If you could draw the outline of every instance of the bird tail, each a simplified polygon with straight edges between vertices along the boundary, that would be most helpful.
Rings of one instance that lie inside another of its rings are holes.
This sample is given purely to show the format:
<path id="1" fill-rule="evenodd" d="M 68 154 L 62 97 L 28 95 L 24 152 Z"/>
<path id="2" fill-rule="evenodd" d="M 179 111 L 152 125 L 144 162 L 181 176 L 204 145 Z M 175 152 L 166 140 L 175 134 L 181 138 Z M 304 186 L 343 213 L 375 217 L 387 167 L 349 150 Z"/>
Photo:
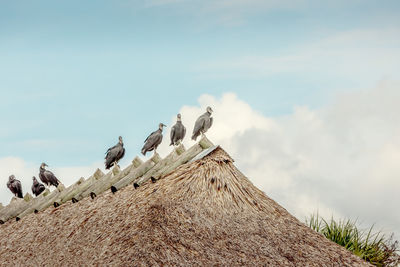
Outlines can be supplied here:
<path id="1" fill-rule="evenodd" d="M 196 141 L 197 137 L 197 135 L 193 135 L 191 139 L 195 141 Z"/>
<path id="2" fill-rule="evenodd" d="M 22 192 L 18 192 L 18 198 L 23 198 L 23 196 Z"/>
<path id="3" fill-rule="evenodd" d="M 147 151 L 143 148 L 141 151 L 141 152 L 145 157 L 145 155 Z"/>
<path id="4" fill-rule="evenodd" d="M 45 189 L 45 186 L 44 185 L 40 185 L 38 188 L 38 193 L 37 191 L 38 194 L 36 196 L 41 194 Z"/>
<path id="5" fill-rule="evenodd" d="M 105 168 L 106 170 L 110 169 L 111 165 L 109 162 L 108 163 L 106 159 L 105 164 Z"/>
<path id="6" fill-rule="evenodd" d="M 105 165 L 106 170 L 110 169 L 112 167 L 113 163 L 112 158 L 110 157 L 107 158 L 106 156 Z"/>

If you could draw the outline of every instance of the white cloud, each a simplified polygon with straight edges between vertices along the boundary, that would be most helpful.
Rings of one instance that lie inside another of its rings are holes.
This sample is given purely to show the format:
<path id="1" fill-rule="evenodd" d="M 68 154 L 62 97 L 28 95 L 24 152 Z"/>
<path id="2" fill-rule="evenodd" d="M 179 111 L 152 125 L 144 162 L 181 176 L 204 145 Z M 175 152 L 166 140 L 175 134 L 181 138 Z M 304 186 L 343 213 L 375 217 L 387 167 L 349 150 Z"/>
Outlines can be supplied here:
<path id="1" fill-rule="evenodd" d="M 184 144 L 188 147 L 194 143 L 190 138 L 195 119 L 205 111 L 206 106 L 211 105 L 214 110 L 214 125 L 206 135 L 216 144 L 220 144 L 236 161 L 237 166 L 262 190 L 301 220 L 315 211 L 326 217 L 333 215 L 337 217 L 357 219 L 369 225 L 375 223 L 384 230 L 400 233 L 400 213 L 396 212 L 400 201 L 400 115 L 400 107 L 397 102 L 400 97 L 400 84 L 382 83 L 372 89 L 338 96 L 328 107 L 312 110 L 307 107 L 295 107 L 293 113 L 287 116 L 275 118 L 264 116 L 255 111 L 246 103 L 230 93 L 223 95 L 220 99 L 207 95 L 200 96 L 199 106 L 183 106 L 180 111 L 184 124 L 187 128 L 187 136 Z M 161 155 L 165 155 L 172 150 L 165 141 L 160 148 Z M 169 131 L 163 137 L 169 139 Z M 170 126 L 176 121 L 173 117 Z"/>

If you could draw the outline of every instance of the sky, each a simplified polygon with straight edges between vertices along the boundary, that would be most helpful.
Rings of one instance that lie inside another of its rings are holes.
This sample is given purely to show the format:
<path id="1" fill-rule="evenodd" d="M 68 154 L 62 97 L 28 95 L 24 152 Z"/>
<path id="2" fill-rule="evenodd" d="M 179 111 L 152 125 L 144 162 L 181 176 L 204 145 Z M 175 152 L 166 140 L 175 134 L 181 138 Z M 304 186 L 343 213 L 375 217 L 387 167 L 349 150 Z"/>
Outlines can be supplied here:
<path id="1" fill-rule="evenodd" d="M 176 115 L 179 111 L 190 135 L 195 119 L 209 106 L 213 106 L 215 122 L 208 135 L 215 144 L 219 144 L 234 157 L 237 166 L 258 187 L 302 221 L 310 214 L 317 211 L 324 216 L 356 219 L 366 226 L 374 225 L 386 232 L 394 232 L 400 237 L 400 127 L 400 21 L 400 1 L 343 1 L 269 0 L 202 0 L 41 1 L 0 1 L 0 186 L 0 202 L 7 205 L 12 196 L 5 186 L 9 175 L 14 174 L 23 184 L 24 193 L 30 191 L 31 177 L 38 174 L 40 162 L 45 162 L 64 184 L 70 185 L 81 177 L 87 178 L 98 168 L 103 169 L 104 154 L 107 148 L 117 143 L 119 135 L 123 136 L 126 150 L 125 158 L 120 162 L 123 168 L 140 152 L 144 139 L 162 122 L 168 125 L 159 153 L 165 157 L 171 150 L 167 142 Z M 186 147 L 195 144 L 187 136 Z"/>

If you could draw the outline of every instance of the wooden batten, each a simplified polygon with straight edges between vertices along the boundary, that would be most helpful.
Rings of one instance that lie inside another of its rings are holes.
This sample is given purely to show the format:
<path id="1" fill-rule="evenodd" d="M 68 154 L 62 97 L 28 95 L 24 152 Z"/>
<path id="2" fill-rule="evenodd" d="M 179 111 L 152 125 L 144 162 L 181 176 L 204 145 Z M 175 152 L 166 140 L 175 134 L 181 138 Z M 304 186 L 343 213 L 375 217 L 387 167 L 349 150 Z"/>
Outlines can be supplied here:
<path id="1" fill-rule="evenodd" d="M 143 176 L 146 173 L 157 163 L 161 160 L 160 156 L 156 153 L 154 156 L 142 164 L 137 168 L 131 172 L 131 173 L 120 180 L 112 186 L 112 191 L 115 192 L 126 186 L 139 177 Z"/>
<path id="2" fill-rule="evenodd" d="M 62 195 L 66 192 L 65 188 L 61 183 L 57 189 L 50 192 L 48 188 L 38 196 L 31 201 L 32 203 L 29 205 L 23 210 L 22 210 L 17 214 L 19 218 L 21 218 L 36 211 L 39 212 L 45 209 L 54 204 L 55 201 Z"/>
<path id="3" fill-rule="evenodd" d="M 63 184 L 60 183 L 57 188 L 57 189 L 59 192 L 63 192 L 66 188 Z"/>
<path id="4" fill-rule="evenodd" d="M 82 176 L 75 184 L 79 185 L 83 183 L 85 180 L 84 176 L 83 178 Z"/>
<path id="5" fill-rule="evenodd" d="M 99 180 L 93 179 L 91 183 L 87 186 L 85 190 L 82 190 L 78 191 L 77 189 L 77 194 L 73 197 L 78 201 L 90 195 L 91 192 L 92 194 L 92 190 L 100 183 L 105 180 L 106 180 L 110 179 L 113 175 L 112 171 L 111 171 L 106 174 L 107 175 L 102 176 Z"/>
<path id="6" fill-rule="evenodd" d="M 37 197 L 42 196 L 44 197 L 50 194 L 50 190 L 47 188 Z"/>
<path id="7" fill-rule="evenodd" d="M 114 176 L 118 175 L 121 171 L 118 165 L 117 165 L 113 167 L 112 172 Z"/>
<path id="8" fill-rule="evenodd" d="M 70 200 L 65 197 L 67 196 L 82 184 L 85 180 L 82 176 L 77 182 L 67 188 L 63 188 L 65 189 L 59 192 L 61 193 L 59 194 L 57 199 L 53 202 L 53 204 L 57 203 L 57 205 L 61 205 L 67 201 Z"/>
<path id="9" fill-rule="evenodd" d="M 110 179 L 105 179 L 99 183 L 93 188 L 92 189 L 91 193 L 93 193 L 97 196 L 107 190 L 109 190 L 111 186 L 128 175 L 133 171 L 139 167 L 143 162 L 142 162 L 138 157 L 136 161 L 136 158 L 132 161 L 132 164 L 127 167 L 114 176 L 109 178 Z M 140 163 L 139 165 L 137 164 Z"/>
<path id="10" fill-rule="evenodd" d="M 50 194 L 45 197 L 39 202 L 38 203 L 35 208 L 36 210 L 41 211 L 52 205 L 53 205 L 54 202 L 60 194 L 61 193 L 57 190 L 53 190 Z"/>
<path id="11" fill-rule="evenodd" d="M 143 162 L 137 155 L 132 161 L 132 165 L 136 168 L 140 166 L 140 165 L 144 163 Z"/>
<path id="12" fill-rule="evenodd" d="M 0 220 L 4 222 L 12 218 L 18 217 L 19 219 L 34 212 L 36 213 L 54 205 L 56 207 L 72 199 L 76 202 L 88 196 L 97 196 L 107 190 L 111 187 L 114 192 L 134 182 L 138 186 L 146 182 L 151 178 L 155 181 L 164 175 L 172 171 L 179 166 L 186 163 L 203 151 L 213 145 L 204 135 L 202 139 L 188 150 L 181 144 L 174 149 L 168 156 L 162 159 L 157 152 L 151 158 L 144 162 L 137 156 L 132 160 L 132 164 L 122 170 L 117 165 L 109 172 L 105 175 L 99 168 L 87 179 L 81 178 L 75 183 L 67 188 L 61 183 L 56 189 L 51 192 L 46 188 L 39 197 L 34 197 L 28 193 L 21 199 L 13 197 L 9 204 L 5 208 L 0 202 Z"/>
<path id="13" fill-rule="evenodd" d="M 68 201 L 73 199 L 78 201 L 82 199 L 88 195 L 83 196 L 82 194 L 87 191 L 100 179 L 102 179 L 102 177 L 106 176 L 98 167 L 97 169 L 92 176 L 85 180 L 75 188 L 74 189 L 63 196 L 62 201 L 64 203 Z"/>
<path id="14" fill-rule="evenodd" d="M 93 175 L 93 177 L 97 180 L 104 176 L 105 175 L 98 167 L 97 169 Z"/>
<path id="15" fill-rule="evenodd" d="M 33 198 L 33 197 L 30 193 L 26 193 L 23 199 L 27 202 L 31 201 Z"/>
<path id="16" fill-rule="evenodd" d="M 92 175 L 87 179 L 82 181 L 81 183 L 77 184 L 77 187 L 65 194 L 61 201 L 64 203 L 70 200 L 75 197 L 81 192 L 86 190 L 93 182 L 93 181 L 97 179 Z"/>
<path id="17" fill-rule="evenodd" d="M 157 178 L 159 177 L 158 173 L 172 162 L 178 158 L 180 154 L 182 154 L 185 150 L 184 146 L 181 143 L 181 145 L 173 150 L 168 156 L 161 160 L 151 169 L 145 174 L 143 176 L 139 177 L 132 182 L 136 183 L 136 187 L 144 183 L 150 179 L 152 177 Z"/>
<path id="18" fill-rule="evenodd" d="M 160 177 L 169 173 L 175 169 L 179 166 L 188 162 L 205 149 L 206 149 L 213 146 L 213 144 L 205 137 L 203 137 L 199 142 L 183 153 L 174 161 L 172 162 L 163 169 L 158 173 L 156 178 L 160 178 Z"/>
<path id="19" fill-rule="evenodd" d="M 199 142 L 198 144 L 204 149 L 210 148 L 211 147 L 215 145 L 205 136 L 203 136 Z"/>
<path id="20" fill-rule="evenodd" d="M 174 151 L 178 154 L 176 155 L 180 155 L 186 151 L 186 149 L 183 144 L 181 144 L 174 149 Z"/>
<path id="21" fill-rule="evenodd" d="M 18 202 L 20 199 L 21 201 L 21 199 L 14 196 L 13 196 L 11 200 L 10 199 L 10 204 L 14 202 Z"/>
<path id="22" fill-rule="evenodd" d="M 18 214 L 18 217 L 21 218 L 32 213 L 36 210 L 38 211 L 37 208 L 44 200 L 50 193 L 49 189 L 46 188 L 41 194 L 33 199 L 30 204 L 25 210 Z"/>
<path id="23" fill-rule="evenodd" d="M 24 210 L 28 207 L 30 206 L 29 200 L 27 201 L 24 200 L 24 199 L 13 197 L 9 205 L 8 205 L 4 208 L 0 210 L 0 220 L 3 222 L 5 222 L 12 218 L 16 217 L 20 212 Z"/>

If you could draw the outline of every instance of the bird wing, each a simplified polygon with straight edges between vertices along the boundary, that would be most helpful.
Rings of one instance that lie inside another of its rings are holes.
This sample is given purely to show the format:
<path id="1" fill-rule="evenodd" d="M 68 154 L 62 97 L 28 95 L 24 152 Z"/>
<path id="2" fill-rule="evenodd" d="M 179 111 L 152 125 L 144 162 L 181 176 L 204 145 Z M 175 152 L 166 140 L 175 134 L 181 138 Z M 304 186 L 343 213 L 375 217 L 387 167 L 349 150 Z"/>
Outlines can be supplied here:
<path id="1" fill-rule="evenodd" d="M 39 176 L 40 180 L 47 185 L 48 184 L 48 180 L 46 176 L 44 175 L 44 171 L 43 173 L 41 172 L 40 171 Z"/>
<path id="2" fill-rule="evenodd" d="M 38 192 L 40 192 L 40 193 L 44 191 L 45 190 L 45 186 L 43 184 L 39 184 L 38 188 Z"/>
<path id="3" fill-rule="evenodd" d="M 156 135 L 153 141 L 153 144 L 154 146 L 158 146 L 162 141 L 163 136 L 162 133 L 160 133 Z"/>
<path id="4" fill-rule="evenodd" d="M 125 153 L 125 149 L 124 149 L 122 144 L 118 144 L 110 150 L 107 154 L 105 158 L 105 162 L 106 168 L 107 169 L 112 166 L 112 163 L 119 160 L 123 157 Z"/>
<path id="5" fill-rule="evenodd" d="M 18 180 L 16 180 L 15 185 L 15 187 L 18 193 L 18 195 L 22 195 L 20 196 L 24 195 L 22 193 L 22 189 L 21 182 Z"/>
<path id="6" fill-rule="evenodd" d="M 174 125 L 171 129 L 170 135 L 171 143 L 172 145 L 174 142 L 174 138 L 176 130 L 176 125 Z"/>
<path id="7" fill-rule="evenodd" d="M 145 139 L 144 143 L 145 143 L 150 139 L 151 139 L 153 135 L 154 135 L 159 131 L 155 131 L 153 132 Z"/>
<path id="8" fill-rule="evenodd" d="M 59 181 L 56 177 L 51 171 L 45 170 L 45 172 L 43 173 L 46 178 L 48 182 L 52 183 L 59 182 Z"/>
<path id="9" fill-rule="evenodd" d="M 200 130 L 204 127 L 205 119 L 203 114 L 202 116 L 201 116 L 196 120 L 193 132 L 193 135 L 198 134 Z"/>
<path id="10" fill-rule="evenodd" d="M 121 150 L 120 148 L 119 152 L 117 156 L 117 160 L 119 160 L 123 158 L 125 153 L 125 147 L 124 149 L 121 145 Z"/>
<path id="11" fill-rule="evenodd" d="M 156 131 L 148 138 L 146 144 L 145 143 L 145 148 L 148 149 L 152 148 L 160 143 L 161 143 L 162 139 L 162 134 L 160 132 Z"/>
<path id="12" fill-rule="evenodd" d="M 105 154 L 107 154 L 112 150 L 118 146 L 118 144 L 114 146 L 109 148 L 106 152 Z"/>
<path id="13" fill-rule="evenodd" d="M 117 157 L 118 153 L 119 154 L 120 147 L 121 146 L 117 145 L 111 148 L 109 148 L 105 157 L 106 160 Z"/>
<path id="14" fill-rule="evenodd" d="M 207 128 L 211 128 L 211 127 L 213 124 L 213 117 L 210 117 L 209 123 L 209 127 Z"/>

